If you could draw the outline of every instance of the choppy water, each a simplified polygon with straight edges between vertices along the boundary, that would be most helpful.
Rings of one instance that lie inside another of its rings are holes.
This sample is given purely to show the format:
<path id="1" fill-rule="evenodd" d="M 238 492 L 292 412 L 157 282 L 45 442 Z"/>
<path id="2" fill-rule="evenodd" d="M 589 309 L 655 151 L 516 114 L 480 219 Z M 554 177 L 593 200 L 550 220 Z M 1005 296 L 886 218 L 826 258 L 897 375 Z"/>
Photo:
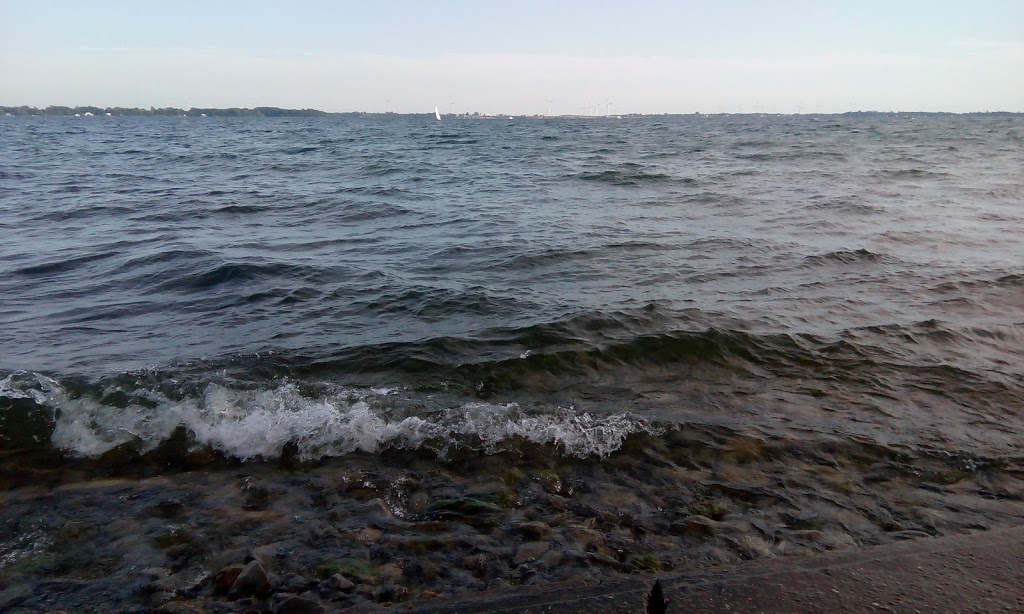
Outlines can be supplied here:
<path id="1" fill-rule="evenodd" d="M 993 455 L 1020 454 L 1024 423 L 1024 123 L 1020 116 L 737 116 L 570 120 L 289 119 L 7 118 L 0 123 L 0 395 L 7 413 L 26 404 L 57 417 L 52 443 L 77 454 L 94 455 L 133 439 L 155 446 L 183 424 L 193 440 L 242 458 L 274 457 L 291 441 L 308 458 L 397 447 L 480 445 L 491 451 L 525 438 L 579 456 L 609 454 L 630 434 L 699 423 L 782 437 L 849 437 L 897 447 Z"/>

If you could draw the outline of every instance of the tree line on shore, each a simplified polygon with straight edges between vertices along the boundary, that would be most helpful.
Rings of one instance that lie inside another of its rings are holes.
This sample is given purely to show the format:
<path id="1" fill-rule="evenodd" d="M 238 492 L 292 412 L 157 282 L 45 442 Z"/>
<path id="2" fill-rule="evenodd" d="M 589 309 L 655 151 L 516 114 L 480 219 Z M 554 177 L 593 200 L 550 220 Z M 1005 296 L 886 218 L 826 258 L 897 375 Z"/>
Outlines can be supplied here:
<path id="1" fill-rule="evenodd" d="M 156 116 L 227 117 L 317 117 L 351 115 L 358 113 L 330 113 L 314 109 L 287 109 L 275 107 L 237 108 L 191 108 L 186 110 L 172 107 L 143 109 L 139 108 L 80 106 L 73 107 L 52 105 L 44 108 L 24 106 L 0 106 L 0 114 L 16 116 L 109 116 Z"/>
<path id="2" fill-rule="evenodd" d="M 145 109 L 141 108 L 83 106 L 72 107 L 52 105 L 44 108 L 23 106 L 0 106 L 0 115 L 19 116 L 134 116 L 143 117 L 154 116 L 177 117 L 334 117 L 387 116 L 422 115 L 431 117 L 434 113 L 423 113 L 403 114 L 392 112 L 377 113 L 373 112 L 327 112 L 315 109 L 288 109 L 276 107 L 233 108 L 195 108 L 185 109 L 170 107 Z M 859 116 L 930 116 L 965 115 L 1007 116 L 1021 114 L 1016 112 L 994 111 L 962 113 L 941 112 L 871 111 L 851 111 L 842 113 L 824 115 Z M 494 116 L 474 112 L 458 115 L 464 118 L 504 118 L 505 114 Z M 640 117 L 644 114 L 624 114 L 620 117 Z M 657 115 L 666 116 L 677 115 L 668 113 Z M 740 114 L 723 113 L 722 115 L 745 115 Z M 779 115 L 781 114 L 754 114 L 749 115 Z M 697 117 L 703 114 L 695 113 Z"/>

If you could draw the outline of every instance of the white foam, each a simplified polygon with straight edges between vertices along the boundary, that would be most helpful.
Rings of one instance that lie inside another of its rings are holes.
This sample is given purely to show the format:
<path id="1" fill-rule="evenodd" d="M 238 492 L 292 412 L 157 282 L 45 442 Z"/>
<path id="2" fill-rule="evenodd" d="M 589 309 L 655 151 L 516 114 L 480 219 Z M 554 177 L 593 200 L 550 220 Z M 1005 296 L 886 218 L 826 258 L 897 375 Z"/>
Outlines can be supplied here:
<path id="1" fill-rule="evenodd" d="M 62 390 L 58 383 L 54 380 L 38 373 L 23 371 L 17 371 L 11 373 L 0 381 L 0 396 L 11 398 L 20 398 L 31 399 L 38 404 L 47 404 L 53 390 Z"/>
<path id="2" fill-rule="evenodd" d="M 305 396 L 294 383 L 284 383 L 270 389 L 241 390 L 210 383 L 201 398 L 182 401 L 170 400 L 151 391 L 133 391 L 155 403 L 155 407 L 133 405 L 123 408 L 109 406 L 87 398 L 71 398 L 57 382 L 47 379 L 36 393 L 45 395 L 47 404 L 60 409 L 52 444 L 77 455 L 94 456 L 136 439 L 144 449 L 151 449 L 169 437 L 179 425 L 187 428 L 197 445 L 206 445 L 239 459 L 276 458 L 290 441 L 297 445 L 299 456 L 306 459 L 342 455 L 356 451 L 376 453 L 389 448 L 415 449 L 427 446 L 442 455 L 459 446 L 478 446 L 487 452 L 498 452 L 518 440 L 556 447 L 563 454 L 580 457 L 609 455 L 620 447 L 627 436 L 637 432 L 658 432 L 647 422 L 627 414 L 595 415 L 559 407 L 527 412 L 516 404 L 468 403 L 418 415 L 393 409 L 387 400 L 399 394 L 398 389 L 339 389 L 318 397 Z M 6 379 L 0 382 L 0 392 L 10 388 L 24 394 L 27 388 L 9 383 Z"/>

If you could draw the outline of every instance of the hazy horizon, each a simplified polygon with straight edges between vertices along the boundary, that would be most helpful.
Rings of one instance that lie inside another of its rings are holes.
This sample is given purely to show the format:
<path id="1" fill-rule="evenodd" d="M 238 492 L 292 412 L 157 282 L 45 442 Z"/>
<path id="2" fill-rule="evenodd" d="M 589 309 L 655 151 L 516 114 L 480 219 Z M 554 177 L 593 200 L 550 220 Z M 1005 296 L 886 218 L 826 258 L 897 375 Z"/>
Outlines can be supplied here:
<path id="1" fill-rule="evenodd" d="M 996 1 L 971 4 L 862 2 L 854 6 L 822 6 L 809 2 L 699 4 L 650 2 L 625 7 L 614 2 L 520 2 L 513 5 L 482 5 L 459 1 L 376 5 L 311 1 L 285 7 L 271 2 L 143 4 L 111 0 L 83 4 L 64 1 L 48 2 L 46 11 L 9 0 L 0 0 L 6 18 L 0 28 L 0 78 L 4 105 L 59 106 L 215 108 L 267 106 L 335 112 L 433 112 L 533 115 L 703 113 L 839 113 L 853 111 L 1024 112 L 1024 2 Z"/>
<path id="2" fill-rule="evenodd" d="M 1007 111 L 998 109 L 982 111 L 925 111 L 910 109 L 862 109 L 854 111 L 819 112 L 807 111 L 786 113 L 758 111 L 703 113 L 699 112 L 683 113 L 632 113 L 622 112 L 609 115 L 602 111 L 588 115 L 584 113 L 567 113 L 563 114 L 529 113 L 518 114 L 506 113 L 489 113 L 457 112 L 453 115 L 466 116 L 495 117 L 500 118 L 504 116 L 570 118 L 639 116 L 644 117 L 705 115 L 752 115 L 769 116 L 877 114 L 881 115 L 912 114 L 949 115 L 1024 114 L 1024 111 Z M 397 117 L 434 116 L 434 109 L 406 112 L 363 111 L 357 110 L 327 111 L 310 107 L 298 108 L 277 107 L 269 105 L 260 105 L 253 107 L 191 107 L 187 108 L 170 106 L 134 107 L 106 107 L 88 104 L 49 105 L 43 106 L 0 104 L 0 108 L 29 107 L 37 110 L 44 111 L 51 107 L 65 108 L 73 110 L 86 109 L 119 109 L 161 112 L 170 109 L 187 112 L 216 111 L 253 111 L 261 109 L 273 109 L 281 111 L 298 113 L 305 112 L 323 113 L 327 116 L 346 115 L 392 115 Z M 278 117 L 278 115 L 260 115 L 259 117 Z M 231 114 L 222 117 L 233 117 Z"/>

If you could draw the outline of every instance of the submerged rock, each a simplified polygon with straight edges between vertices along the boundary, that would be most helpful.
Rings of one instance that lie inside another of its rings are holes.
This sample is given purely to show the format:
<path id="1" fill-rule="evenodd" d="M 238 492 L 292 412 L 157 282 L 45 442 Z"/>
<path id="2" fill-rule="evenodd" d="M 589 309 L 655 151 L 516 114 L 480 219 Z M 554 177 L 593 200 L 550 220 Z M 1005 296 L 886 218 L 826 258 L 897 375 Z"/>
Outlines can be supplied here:
<path id="1" fill-rule="evenodd" d="M 245 596 L 267 597 L 273 588 L 269 577 L 258 561 L 254 560 L 246 565 L 238 575 L 236 581 L 231 585 L 230 593 Z"/>
<path id="2" fill-rule="evenodd" d="M 535 540 L 547 539 L 552 534 L 552 529 L 547 523 L 538 521 L 520 523 L 515 526 L 516 530 L 527 538 Z"/>
<path id="3" fill-rule="evenodd" d="M 214 594 L 221 595 L 227 594 L 235 582 L 245 566 L 240 564 L 234 564 L 226 567 L 217 572 L 214 578 Z"/>
<path id="4" fill-rule="evenodd" d="M 322 614 L 327 611 L 322 604 L 314 599 L 301 596 L 290 596 L 282 601 L 274 610 L 274 614 Z"/>
<path id="5" fill-rule="evenodd" d="M 678 535 L 702 537 L 710 537 L 715 535 L 722 524 L 704 516 L 696 515 L 684 519 L 671 525 L 671 532 Z"/>
<path id="6" fill-rule="evenodd" d="M 44 448 L 50 445 L 50 439 L 56 424 L 56 416 L 49 408 L 26 397 L 10 397 L 0 395 L 0 450 L 19 450 Z"/>
<path id="7" fill-rule="evenodd" d="M 355 588 L 355 584 L 351 581 L 339 573 L 336 573 L 331 576 L 320 585 L 321 590 L 325 592 L 330 592 L 351 593 Z"/>
<path id="8" fill-rule="evenodd" d="M 207 611 L 198 605 L 185 601 L 171 601 L 152 610 L 153 614 L 201 614 Z"/>
<path id="9" fill-rule="evenodd" d="M 467 516 L 500 512 L 501 508 L 495 504 L 469 497 L 461 497 L 452 499 L 442 499 L 434 502 L 427 506 L 424 512 L 425 516 L 431 517 L 460 516 Z"/>
<path id="10" fill-rule="evenodd" d="M 277 588 L 280 591 L 286 593 L 300 593 L 305 591 L 315 584 L 303 576 L 292 573 L 285 576 L 280 582 Z"/>
<path id="11" fill-rule="evenodd" d="M 524 543 L 518 550 L 512 560 L 513 564 L 517 565 L 534 560 L 542 556 L 548 552 L 550 548 L 550 544 L 546 542 L 537 541 Z"/>

